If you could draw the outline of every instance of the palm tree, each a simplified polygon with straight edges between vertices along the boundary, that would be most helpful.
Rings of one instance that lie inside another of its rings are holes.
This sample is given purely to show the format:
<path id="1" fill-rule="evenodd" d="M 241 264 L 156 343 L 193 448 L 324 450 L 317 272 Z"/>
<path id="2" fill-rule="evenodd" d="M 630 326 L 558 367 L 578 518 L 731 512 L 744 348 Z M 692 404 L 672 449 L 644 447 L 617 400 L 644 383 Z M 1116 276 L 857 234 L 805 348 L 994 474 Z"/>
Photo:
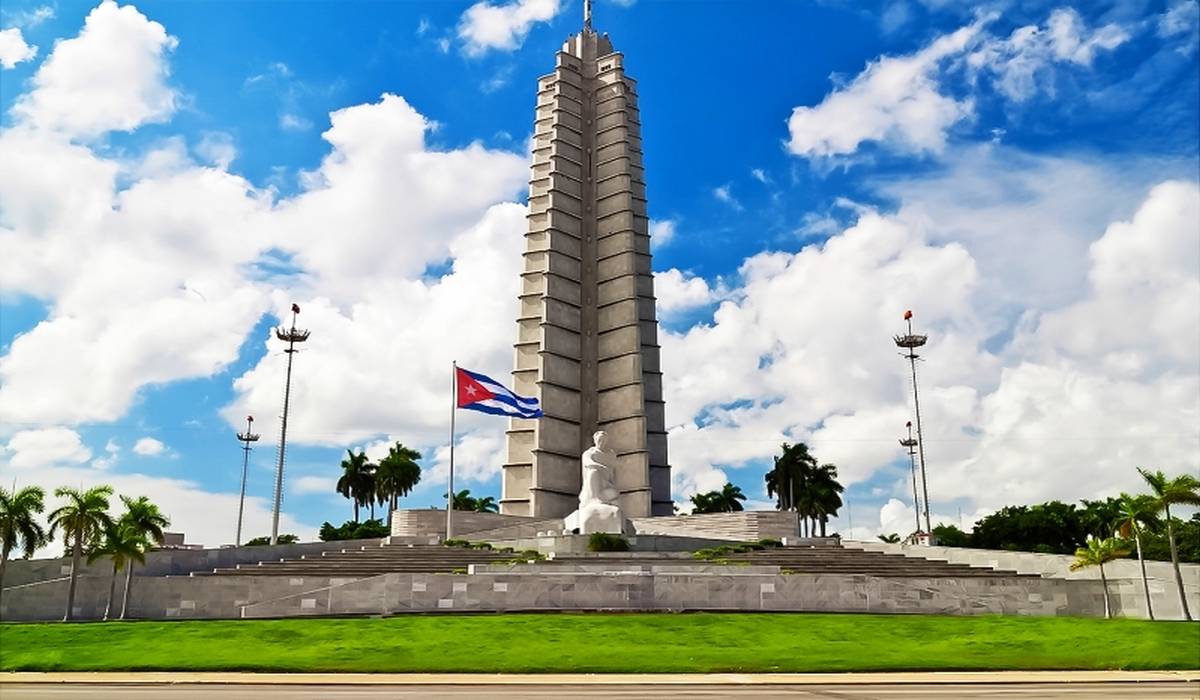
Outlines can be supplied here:
<path id="1" fill-rule="evenodd" d="M 84 549 L 100 538 L 113 523 L 107 512 L 112 491 L 110 486 L 104 485 L 91 488 L 85 491 L 63 487 L 56 489 L 55 496 L 67 498 L 67 503 L 49 514 L 50 530 L 49 536 L 52 540 L 56 532 L 61 530 L 66 543 L 72 548 L 72 562 L 64 622 L 73 619 L 73 607 L 79 570 Z"/>
<path id="2" fill-rule="evenodd" d="M 499 508 L 493 496 L 491 496 L 477 498 L 475 504 L 475 511 L 483 513 L 493 513 L 498 512 Z"/>
<path id="3" fill-rule="evenodd" d="M 465 489 L 454 494 L 452 506 L 453 510 L 468 511 L 475 511 L 476 507 L 477 499 L 471 496 L 469 489 Z"/>
<path id="4" fill-rule="evenodd" d="M 769 496 L 777 497 L 777 509 L 798 512 L 804 524 L 806 536 L 811 504 L 804 494 L 811 472 L 817 468 L 817 461 L 809 452 L 807 445 L 800 443 L 793 445 L 782 443 L 782 455 L 775 457 L 773 467 L 765 476 Z"/>
<path id="5" fill-rule="evenodd" d="M 25 558 L 31 558 L 35 550 L 47 543 L 46 534 L 35 516 L 44 510 L 44 491 L 38 487 L 26 487 L 11 493 L 0 486 L 0 588 L 2 588 L 3 577 L 6 563 L 12 551 L 20 551 Z"/>
<path id="6" fill-rule="evenodd" d="M 161 545 L 164 539 L 164 529 L 170 526 L 170 520 L 147 497 L 143 496 L 134 499 L 121 495 L 121 499 L 127 510 L 120 518 L 120 522 L 129 526 L 138 535 L 149 542 L 147 548 L 157 545 Z M 144 557 L 133 557 L 125 567 L 126 575 L 124 586 L 120 618 L 125 619 L 131 586 L 134 563 L 144 563 Z"/>
<path id="7" fill-rule="evenodd" d="M 1095 537 L 1088 537 L 1087 546 L 1079 548 L 1075 551 L 1076 561 L 1069 566 L 1073 572 L 1090 566 L 1098 566 L 1100 574 L 1104 596 L 1104 607 L 1106 619 L 1111 619 L 1112 615 L 1107 581 L 1104 571 L 1104 564 L 1110 561 L 1124 557 L 1129 554 L 1129 550 L 1122 548 L 1121 544 L 1114 538 L 1099 539 Z"/>
<path id="8" fill-rule="evenodd" d="M 107 621 L 110 617 L 117 575 L 122 569 L 131 570 L 134 561 L 144 563 L 145 552 L 153 546 L 152 541 L 133 524 L 121 518 L 106 529 L 103 541 L 89 552 L 88 557 L 89 565 L 106 555 L 112 560 L 112 574 L 103 619 Z M 129 579 L 127 574 L 120 618 L 125 619 L 129 589 Z"/>
<path id="9" fill-rule="evenodd" d="M 1142 577 L 1148 615 L 1149 619 L 1154 620 L 1145 562 L 1142 553 L 1141 535 L 1144 530 L 1157 530 L 1161 523 L 1157 513 L 1158 509 L 1155 497 L 1145 495 L 1132 496 L 1122 492 L 1119 499 L 1120 509 L 1116 524 L 1116 530 L 1122 538 L 1134 540 Z"/>
<path id="10" fill-rule="evenodd" d="M 892 533 L 887 535 L 881 534 L 877 535 L 879 540 L 885 543 L 899 543 L 901 539 L 898 533 Z"/>
<path id="11" fill-rule="evenodd" d="M 830 516 L 836 516 L 843 504 L 840 494 L 844 491 L 844 487 L 837 481 L 838 472 L 836 466 L 832 464 L 824 464 L 813 471 L 811 479 L 811 488 L 814 493 L 813 499 L 820 529 L 820 537 L 826 537 L 826 527 Z"/>
<path id="12" fill-rule="evenodd" d="M 354 522 L 359 522 L 359 507 L 364 504 L 364 492 L 368 484 L 368 480 L 372 467 L 365 453 L 361 451 L 357 454 L 347 449 L 348 457 L 342 460 L 341 465 L 343 472 L 336 485 L 337 492 L 347 498 L 352 500 L 354 509 Z"/>
<path id="13" fill-rule="evenodd" d="M 392 512 L 397 509 L 399 497 L 407 496 L 420 480 L 421 469 L 417 461 L 421 456 L 418 451 L 405 447 L 401 442 L 397 442 L 389 447 L 388 454 L 378 462 L 375 474 L 375 490 L 380 503 L 388 502 L 388 525 L 389 531 L 392 523 Z"/>
<path id="14" fill-rule="evenodd" d="M 712 492 L 698 493 L 692 495 L 690 499 L 693 506 L 692 510 L 692 514 L 701 514 L 719 512 L 719 509 L 716 503 L 716 497 L 720 494 L 713 490 Z"/>
<path id="15" fill-rule="evenodd" d="M 1153 472 L 1138 467 L 1139 472 L 1151 488 L 1156 506 L 1164 512 L 1172 561 L 1182 609 L 1186 620 L 1192 620 L 1187 604 L 1179 563 L 1178 553 L 1173 531 L 1170 506 L 1174 504 L 1187 505 L 1200 505 L 1200 479 L 1187 474 L 1168 479 L 1161 470 Z"/>

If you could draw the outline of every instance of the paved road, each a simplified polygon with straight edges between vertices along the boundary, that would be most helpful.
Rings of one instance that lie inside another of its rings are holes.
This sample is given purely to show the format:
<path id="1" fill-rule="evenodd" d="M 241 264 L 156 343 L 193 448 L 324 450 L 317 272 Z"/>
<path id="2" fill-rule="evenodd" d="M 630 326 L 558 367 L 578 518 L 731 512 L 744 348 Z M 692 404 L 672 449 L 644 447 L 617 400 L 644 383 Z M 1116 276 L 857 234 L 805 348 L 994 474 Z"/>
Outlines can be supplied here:
<path id="1" fill-rule="evenodd" d="M 622 699 L 643 698 L 696 699 L 725 698 L 840 700 L 901 700 L 967 698 L 974 700 L 1029 700 L 1047 698 L 1068 698 L 1072 700 L 1095 700 L 1113 698 L 1136 698 L 1140 700 L 1200 700 L 1200 684 L 1175 682 L 1135 683 L 1081 683 L 939 684 L 914 684 L 868 685 L 864 684 L 784 685 L 524 685 L 272 685 L 171 684 L 167 685 L 84 684 L 0 684 L 0 697 L 4 700 L 147 700 L 158 698 L 173 700 L 269 700 L 297 698 L 305 700 L 452 698 L 489 698 Z"/>

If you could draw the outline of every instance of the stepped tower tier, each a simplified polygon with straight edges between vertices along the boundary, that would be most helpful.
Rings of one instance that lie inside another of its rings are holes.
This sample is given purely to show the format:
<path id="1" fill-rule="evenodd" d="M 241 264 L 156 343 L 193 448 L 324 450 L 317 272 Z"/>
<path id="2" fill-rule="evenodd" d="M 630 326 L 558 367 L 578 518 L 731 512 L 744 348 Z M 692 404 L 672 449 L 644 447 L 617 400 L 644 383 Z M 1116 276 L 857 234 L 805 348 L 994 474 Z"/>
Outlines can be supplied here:
<path id="1" fill-rule="evenodd" d="M 582 32 L 569 38 L 557 55 L 554 72 L 539 78 L 528 220 L 515 351 L 514 388 L 519 394 L 539 396 L 545 416 L 538 420 L 511 420 L 505 456 L 501 513 L 542 517 L 561 517 L 577 509 L 581 482 L 580 454 L 591 445 L 594 431 L 605 429 L 619 458 L 615 478 L 624 517 L 673 514 L 670 480 L 636 84 L 624 71 L 623 54 L 614 51 L 610 39 L 593 31 L 588 23 Z"/>

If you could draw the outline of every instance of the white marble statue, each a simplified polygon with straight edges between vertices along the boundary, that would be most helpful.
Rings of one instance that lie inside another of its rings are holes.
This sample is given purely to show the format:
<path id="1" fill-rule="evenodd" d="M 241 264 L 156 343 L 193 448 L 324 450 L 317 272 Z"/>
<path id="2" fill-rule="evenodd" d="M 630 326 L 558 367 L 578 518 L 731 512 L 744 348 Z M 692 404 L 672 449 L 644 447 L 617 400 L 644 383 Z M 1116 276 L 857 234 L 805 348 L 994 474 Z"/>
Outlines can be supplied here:
<path id="1" fill-rule="evenodd" d="M 599 532 L 621 534 L 623 519 L 618 503 L 620 494 L 615 485 L 617 458 L 615 451 L 608 448 L 609 439 L 605 431 L 596 431 L 593 437 L 594 445 L 582 454 L 582 485 L 579 497 L 580 503 L 579 508 L 564 519 L 564 528 L 567 533 L 577 530 L 581 535 Z"/>

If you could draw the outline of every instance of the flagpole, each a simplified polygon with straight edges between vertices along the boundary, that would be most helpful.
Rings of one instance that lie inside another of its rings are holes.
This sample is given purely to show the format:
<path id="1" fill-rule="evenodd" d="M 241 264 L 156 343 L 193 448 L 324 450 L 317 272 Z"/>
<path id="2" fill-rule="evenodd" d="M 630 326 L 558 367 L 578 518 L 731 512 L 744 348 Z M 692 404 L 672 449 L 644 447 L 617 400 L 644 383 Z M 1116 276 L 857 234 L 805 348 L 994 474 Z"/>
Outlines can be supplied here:
<path id="1" fill-rule="evenodd" d="M 452 361 L 452 394 L 450 424 L 450 441 L 449 474 L 447 498 L 446 529 L 446 539 L 452 539 L 452 516 L 454 497 L 454 459 L 455 437 L 455 418 L 457 406 L 457 368 L 456 361 Z"/>

